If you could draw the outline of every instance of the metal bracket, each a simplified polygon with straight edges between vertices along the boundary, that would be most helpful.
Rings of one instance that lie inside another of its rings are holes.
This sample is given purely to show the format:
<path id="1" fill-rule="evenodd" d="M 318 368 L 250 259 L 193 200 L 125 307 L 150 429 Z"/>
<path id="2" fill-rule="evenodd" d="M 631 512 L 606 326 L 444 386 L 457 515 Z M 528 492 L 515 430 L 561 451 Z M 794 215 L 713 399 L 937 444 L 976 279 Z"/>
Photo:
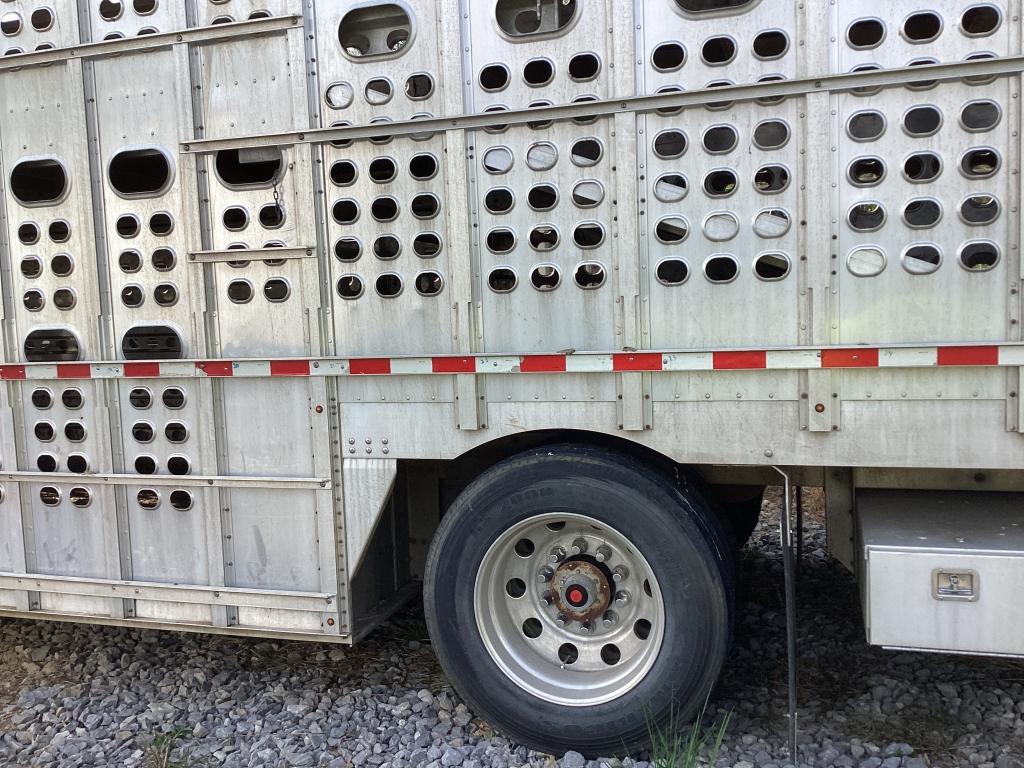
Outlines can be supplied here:
<path id="1" fill-rule="evenodd" d="M 773 469 L 784 478 L 784 492 L 783 507 L 780 513 L 780 541 L 783 557 L 787 645 L 788 719 L 788 730 L 790 754 L 791 760 L 795 760 L 797 741 L 797 663 L 796 630 L 796 583 L 794 543 L 794 537 L 792 521 L 793 507 L 793 489 L 790 475 L 780 467 L 774 465 Z"/>

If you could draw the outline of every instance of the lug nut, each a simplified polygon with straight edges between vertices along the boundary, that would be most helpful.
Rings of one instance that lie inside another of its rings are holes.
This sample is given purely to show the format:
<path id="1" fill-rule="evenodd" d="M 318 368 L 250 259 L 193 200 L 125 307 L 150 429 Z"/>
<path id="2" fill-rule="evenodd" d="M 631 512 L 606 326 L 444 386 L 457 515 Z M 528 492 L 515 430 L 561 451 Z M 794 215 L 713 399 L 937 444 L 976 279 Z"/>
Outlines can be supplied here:
<path id="1" fill-rule="evenodd" d="M 548 606 L 553 603 L 553 597 L 552 592 L 549 590 L 545 591 L 541 598 L 543 603 Z"/>
<path id="2" fill-rule="evenodd" d="M 560 546 L 556 546 L 551 549 L 548 560 L 552 563 L 559 563 L 565 559 L 566 555 L 566 550 Z"/>
<path id="3" fill-rule="evenodd" d="M 589 621 L 582 622 L 580 626 L 581 631 L 586 634 L 590 634 L 593 630 L 593 622 Z"/>
<path id="4" fill-rule="evenodd" d="M 568 621 L 568 617 L 563 614 L 559 614 L 556 618 L 556 625 L 561 628 L 563 628 L 567 625 Z"/>
<path id="5" fill-rule="evenodd" d="M 616 566 L 613 570 L 612 574 L 614 582 L 619 582 L 623 581 L 627 579 L 629 574 L 627 567 L 621 566 Z"/>
<path id="6" fill-rule="evenodd" d="M 538 582 L 543 583 L 549 582 L 553 578 L 554 572 L 550 567 L 545 566 L 538 573 L 537 578 Z"/>
<path id="7" fill-rule="evenodd" d="M 574 555 L 578 555 L 586 553 L 588 548 L 587 542 L 584 538 L 580 537 L 573 541 L 570 550 Z"/>
<path id="8" fill-rule="evenodd" d="M 630 593 L 626 590 L 618 590 L 615 595 L 615 602 L 620 605 L 624 605 L 628 603 L 630 599 Z"/>
<path id="9" fill-rule="evenodd" d="M 612 552 L 609 546 L 602 544 L 597 549 L 595 555 L 596 560 L 601 563 L 605 562 L 612 557 Z"/>
<path id="10" fill-rule="evenodd" d="M 604 615 L 602 619 L 602 623 L 605 628 L 610 628 L 615 626 L 618 620 L 617 615 L 612 611 L 607 611 Z"/>

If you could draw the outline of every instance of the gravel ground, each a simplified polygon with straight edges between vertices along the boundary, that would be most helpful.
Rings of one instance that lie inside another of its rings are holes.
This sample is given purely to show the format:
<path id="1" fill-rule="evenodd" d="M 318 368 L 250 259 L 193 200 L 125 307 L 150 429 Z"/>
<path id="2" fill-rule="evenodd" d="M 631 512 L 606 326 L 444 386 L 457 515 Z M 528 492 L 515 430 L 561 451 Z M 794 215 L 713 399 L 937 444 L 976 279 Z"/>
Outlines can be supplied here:
<path id="1" fill-rule="evenodd" d="M 555 757 L 529 751 L 501 737 L 466 708 L 448 686 L 429 647 L 420 610 L 414 607 L 392 620 L 356 649 L 21 621 L 0 621 L 0 765 L 124 766 L 414 766 L 616 768 L 620 760 L 585 761 L 577 752 Z M 714 765 L 765 768 L 790 764 L 868 768 L 920 768 L 925 765 L 1024 768 L 1024 662 L 889 652 L 864 646 L 856 585 L 851 576 L 824 553 L 824 532 L 814 518 L 807 527 L 800 577 L 800 740 L 798 761 L 791 761 L 785 747 L 785 651 L 780 558 L 772 519 L 777 513 L 778 499 L 769 499 L 763 521 L 743 555 L 735 644 L 719 687 L 713 693 L 705 719 L 708 726 L 730 714 L 726 739 Z M 648 762 L 622 757 L 621 766 L 645 768 Z"/>

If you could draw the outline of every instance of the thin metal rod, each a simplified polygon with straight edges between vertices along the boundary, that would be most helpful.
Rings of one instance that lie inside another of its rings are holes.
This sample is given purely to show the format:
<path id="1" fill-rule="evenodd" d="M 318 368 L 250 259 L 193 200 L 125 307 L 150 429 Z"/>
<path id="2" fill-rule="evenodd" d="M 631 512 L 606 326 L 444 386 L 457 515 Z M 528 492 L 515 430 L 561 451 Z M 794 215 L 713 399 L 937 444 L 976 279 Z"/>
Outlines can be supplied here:
<path id="1" fill-rule="evenodd" d="M 804 511 L 803 504 L 803 487 L 798 485 L 795 489 L 795 506 L 796 520 L 795 543 L 796 547 L 795 568 L 795 572 L 799 575 L 803 556 Z"/>
<path id="2" fill-rule="evenodd" d="M 790 475 L 778 466 L 773 467 L 784 479 L 784 494 L 783 507 L 780 514 L 780 537 L 783 559 L 787 645 L 788 719 L 788 735 L 791 762 L 796 762 L 797 740 L 797 662 L 796 627 L 796 601 L 793 532 L 791 524 L 793 501 L 793 488 Z"/>

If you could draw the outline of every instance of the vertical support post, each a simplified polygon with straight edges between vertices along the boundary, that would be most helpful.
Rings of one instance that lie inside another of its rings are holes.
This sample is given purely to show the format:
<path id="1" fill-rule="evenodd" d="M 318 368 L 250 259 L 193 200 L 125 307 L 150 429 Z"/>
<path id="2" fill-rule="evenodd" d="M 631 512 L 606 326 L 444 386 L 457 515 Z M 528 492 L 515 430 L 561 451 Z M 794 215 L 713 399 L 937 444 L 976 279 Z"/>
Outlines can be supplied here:
<path id="1" fill-rule="evenodd" d="M 774 465 L 773 469 L 784 478 L 784 496 L 783 507 L 780 514 L 780 540 L 783 558 L 787 645 L 788 733 L 791 761 L 795 762 L 797 742 L 797 673 L 795 563 L 792 520 L 793 498 L 793 488 L 790 475 L 780 467 Z"/>

